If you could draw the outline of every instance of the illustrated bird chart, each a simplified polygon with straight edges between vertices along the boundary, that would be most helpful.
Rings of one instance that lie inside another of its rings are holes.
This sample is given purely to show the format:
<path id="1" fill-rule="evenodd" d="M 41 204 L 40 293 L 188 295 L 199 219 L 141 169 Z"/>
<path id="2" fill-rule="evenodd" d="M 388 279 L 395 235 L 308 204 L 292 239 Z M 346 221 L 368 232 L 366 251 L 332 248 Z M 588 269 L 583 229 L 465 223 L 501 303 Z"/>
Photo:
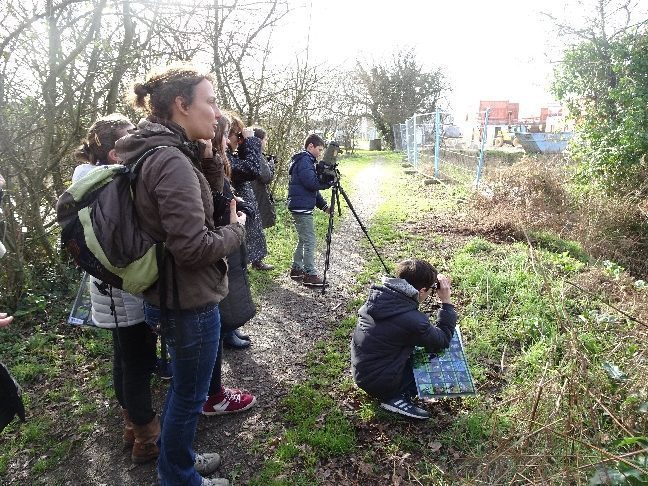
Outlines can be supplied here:
<path id="1" fill-rule="evenodd" d="M 423 347 L 416 347 L 413 359 L 413 370 L 419 398 L 434 398 L 475 395 L 475 389 L 464 351 L 460 330 L 457 326 L 448 348 L 440 353 L 428 353 Z"/>

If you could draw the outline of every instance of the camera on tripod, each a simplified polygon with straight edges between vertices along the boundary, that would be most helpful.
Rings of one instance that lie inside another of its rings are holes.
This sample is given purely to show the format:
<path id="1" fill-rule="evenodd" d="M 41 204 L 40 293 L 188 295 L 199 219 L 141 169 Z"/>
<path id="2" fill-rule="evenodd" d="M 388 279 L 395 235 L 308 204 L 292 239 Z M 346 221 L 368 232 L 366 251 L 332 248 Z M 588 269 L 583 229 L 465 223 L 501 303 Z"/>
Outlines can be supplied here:
<path id="1" fill-rule="evenodd" d="M 338 163 L 336 158 L 341 151 L 339 143 L 335 141 L 330 141 L 321 160 L 317 163 L 316 168 L 317 175 L 321 182 L 329 184 L 332 184 L 339 181 L 340 173 L 337 167 Z"/>
<path id="2" fill-rule="evenodd" d="M 319 180 L 324 183 L 330 184 L 331 188 L 331 197 L 328 227 L 326 237 L 326 244 L 327 242 L 323 280 L 322 293 L 325 293 L 327 274 L 330 262 L 331 246 L 333 230 L 334 208 L 338 208 L 338 215 L 341 216 L 339 195 L 341 195 L 370 243 L 387 274 L 390 272 L 373 242 L 370 237 L 368 232 L 354 208 L 349 198 L 340 181 L 340 173 L 337 167 L 337 156 L 340 151 L 340 144 L 332 140 L 328 145 L 321 161 L 317 163 L 316 168 Z"/>

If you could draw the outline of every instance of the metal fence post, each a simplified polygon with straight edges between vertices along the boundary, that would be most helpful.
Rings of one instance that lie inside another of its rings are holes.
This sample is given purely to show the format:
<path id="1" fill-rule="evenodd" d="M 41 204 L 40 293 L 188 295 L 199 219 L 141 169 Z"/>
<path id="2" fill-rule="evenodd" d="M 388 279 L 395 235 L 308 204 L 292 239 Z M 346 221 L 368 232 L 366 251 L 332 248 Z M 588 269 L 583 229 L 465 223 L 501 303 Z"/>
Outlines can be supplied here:
<path id="1" fill-rule="evenodd" d="M 417 115 L 416 112 L 413 116 L 413 143 L 414 151 L 413 155 L 414 159 L 414 166 L 418 171 L 418 151 L 417 136 L 417 132 L 416 119 Z"/>
<path id="2" fill-rule="evenodd" d="M 439 155 L 441 132 L 440 127 L 441 121 L 440 112 L 436 110 L 435 115 L 435 138 L 434 161 L 434 174 L 435 178 L 439 178 Z"/>
<path id="3" fill-rule="evenodd" d="M 475 188 L 478 188 L 480 180 L 483 165 L 484 157 L 485 146 L 487 137 L 487 129 L 490 111 L 490 107 L 486 108 L 484 120 L 484 128 L 482 133 L 482 137 L 477 169 L 475 184 Z"/>
<path id="4" fill-rule="evenodd" d="M 412 161 L 410 155 L 410 149 L 409 124 L 407 119 L 405 122 L 406 140 L 406 145 L 407 160 L 411 165 Z"/>

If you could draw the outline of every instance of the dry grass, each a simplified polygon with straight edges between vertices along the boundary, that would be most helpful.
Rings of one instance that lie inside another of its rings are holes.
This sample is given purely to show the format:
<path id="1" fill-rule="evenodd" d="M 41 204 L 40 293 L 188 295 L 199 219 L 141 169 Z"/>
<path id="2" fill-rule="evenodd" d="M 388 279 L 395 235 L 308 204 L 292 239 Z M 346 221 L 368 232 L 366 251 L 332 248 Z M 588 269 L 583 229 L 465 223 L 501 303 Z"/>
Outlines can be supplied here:
<path id="1" fill-rule="evenodd" d="M 481 190 L 473 194 L 469 203 L 471 224 L 478 232 L 524 240 L 526 230 L 547 230 L 564 239 L 577 241 L 588 254 L 595 258 L 616 261 L 636 275 L 644 274 L 648 268 L 648 199 L 637 194 L 628 194 L 623 197 L 611 198 L 592 188 L 583 190 L 572 185 L 570 168 L 563 163 L 524 158 L 521 162 L 493 171 Z"/>

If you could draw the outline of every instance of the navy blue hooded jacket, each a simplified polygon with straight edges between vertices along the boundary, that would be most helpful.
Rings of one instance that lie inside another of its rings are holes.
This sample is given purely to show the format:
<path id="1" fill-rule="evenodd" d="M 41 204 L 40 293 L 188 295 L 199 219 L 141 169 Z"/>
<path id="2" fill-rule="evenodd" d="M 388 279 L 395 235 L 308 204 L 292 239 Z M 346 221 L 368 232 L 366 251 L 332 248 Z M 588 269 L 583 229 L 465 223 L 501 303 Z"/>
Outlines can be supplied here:
<path id="1" fill-rule="evenodd" d="M 331 185 L 321 182 L 317 176 L 315 166 L 316 162 L 316 158 L 306 150 L 297 153 L 292 157 L 289 168 L 290 179 L 288 189 L 288 209 L 295 212 L 308 213 L 312 212 L 315 206 L 325 211 L 328 207 L 326 202 L 319 192 L 320 189 L 328 189 Z"/>
<path id="2" fill-rule="evenodd" d="M 428 316 L 418 310 L 418 291 L 405 280 L 396 278 L 383 278 L 383 285 L 373 285 L 370 290 L 368 300 L 359 310 L 359 317 L 351 342 L 351 360 L 353 377 L 357 385 L 371 395 L 377 398 L 387 400 L 395 397 L 399 392 L 406 364 L 416 345 L 424 347 L 430 352 L 437 352 L 449 346 L 457 320 L 457 315 L 452 304 L 443 304 L 438 313 L 437 326 L 431 324 Z"/>

